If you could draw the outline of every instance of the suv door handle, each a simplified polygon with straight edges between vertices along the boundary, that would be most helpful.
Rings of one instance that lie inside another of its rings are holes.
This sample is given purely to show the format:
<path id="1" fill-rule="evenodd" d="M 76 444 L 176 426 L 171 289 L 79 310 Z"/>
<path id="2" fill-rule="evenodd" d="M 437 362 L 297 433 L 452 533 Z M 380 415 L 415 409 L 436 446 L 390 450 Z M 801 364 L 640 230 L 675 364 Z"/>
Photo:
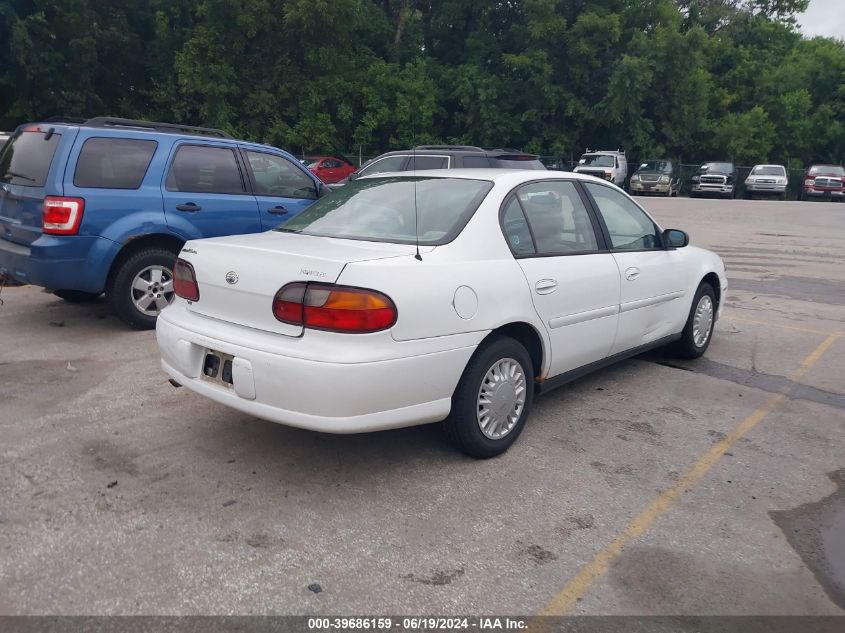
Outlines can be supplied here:
<path id="1" fill-rule="evenodd" d="M 640 270 L 635 267 L 631 267 L 625 270 L 625 276 L 628 281 L 633 281 L 638 278 L 640 274 Z"/>
<path id="2" fill-rule="evenodd" d="M 192 203 L 180 204 L 175 206 L 176 210 L 187 212 L 195 212 L 200 211 L 202 207 L 196 204 L 191 202 Z"/>
<path id="3" fill-rule="evenodd" d="M 280 205 L 278 206 L 272 207 L 267 209 L 267 212 L 271 214 L 282 215 L 288 213 L 288 210 L 284 207 Z"/>
<path id="4" fill-rule="evenodd" d="M 553 292 L 557 289 L 558 285 L 558 281 L 551 279 L 543 279 L 536 282 L 535 287 L 537 294 L 549 294 Z"/>

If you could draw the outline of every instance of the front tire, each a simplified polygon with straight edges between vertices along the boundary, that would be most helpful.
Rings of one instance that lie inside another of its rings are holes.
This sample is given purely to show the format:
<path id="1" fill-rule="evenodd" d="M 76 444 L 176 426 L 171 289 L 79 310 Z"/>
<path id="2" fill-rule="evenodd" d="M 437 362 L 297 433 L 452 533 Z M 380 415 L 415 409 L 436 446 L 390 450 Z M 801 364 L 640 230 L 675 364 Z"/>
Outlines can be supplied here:
<path id="1" fill-rule="evenodd" d="M 702 283 L 698 288 L 694 297 L 688 318 L 680 340 L 675 343 L 674 350 L 678 356 L 688 359 L 699 358 L 705 353 L 710 343 L 715 325 L 716 311 L 716 304 L 715 291 L 709 283 Z"/>
<path id="2" fill-rule="evenodd" d="M 493 457 L 503 453 L 514 443 L 524 427 L 533 402 L 534 382 L 533 362 L 523 344 L 509 337 L 500 337 L 482 344 L 469 361 L 453 395 L 450 415 L 443 423 L 444 431 L 451 442 L 465 454 L 480 459 Z"/>
<path id="3" fill-rule="evenodd" d="M 122 263 L 113 276 L 107 292 L 108 299 L 117 315 L 133 329 L 145 330 L 154 328 L 159 312 L 173 300 L 173 269 L 177 255 L 163 248 L 147 248 L 131 255 Z"/>

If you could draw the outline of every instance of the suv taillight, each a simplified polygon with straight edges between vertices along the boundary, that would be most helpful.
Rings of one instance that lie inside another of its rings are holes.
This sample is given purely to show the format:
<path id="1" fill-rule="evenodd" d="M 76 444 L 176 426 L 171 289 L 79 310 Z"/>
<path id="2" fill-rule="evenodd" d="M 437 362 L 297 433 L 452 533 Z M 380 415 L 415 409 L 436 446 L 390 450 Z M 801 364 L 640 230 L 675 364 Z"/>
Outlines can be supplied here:
<path id="1" fill-rule="evenodd" d="M 82 219 L 84 208 L 84 199 L 55 196 L 48 196 L 44 198 L 42 213 L 42 232 L 46 234 L 59 235 L 73 235 L 77 234 Z"/>
<path id="2" fill-rule="evenodd" d="M 180 258 L 176 262 L 173 272 L 173 288 L 176 295 L 189 301 L 198 301 L 200 297 L 199 289 L 194 270 L 190 263 Z"/>
<path id="3" fill-rule="evenodd" d="M 397 308 L 390 298 L 379 292 L 367 289 L 312 282 L 293 282 L 282 287 L 275 295 L 272 307 L 275 318 L 281 322 L 303 326 L 308 328 L 347 333 L 371 333 L 389 328 L 397 321 Z"/>

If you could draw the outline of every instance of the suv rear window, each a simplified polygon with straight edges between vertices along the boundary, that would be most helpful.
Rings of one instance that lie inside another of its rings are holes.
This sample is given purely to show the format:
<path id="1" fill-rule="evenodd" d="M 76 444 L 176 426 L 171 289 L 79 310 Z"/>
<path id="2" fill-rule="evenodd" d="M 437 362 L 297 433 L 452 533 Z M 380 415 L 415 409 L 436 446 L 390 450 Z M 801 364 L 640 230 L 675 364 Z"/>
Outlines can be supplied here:
<path id="1" fill-rule="evenodd" d="M 313 204 L 309 208 L 274 230 L 318 236 L 408 244 L 414 244 L 417 236 L 420 245 L 441 245 L 449 242 L 458 235 L 492 187 L 493 182 L 470 179 L 411 177 L 374 177 L 356 180 Z"/>
<path id="2" fill-rule="evenodd" d="M 44 187 L 54 155 L 60 139 L 61 134 L 53 133 L 47 139 L 47 133 L 38 131 L 22 131 L 14 136 L 8 141 L 0 154 L 0 181 L 17 185 L 36 187 Z"/>
<path id="3" fill-rule="evenodd" d="M 117 138 L 89 138 L 83 145 L 79 155 L 74 177 L 74 185 L 81 188 L 138 189 L 140 186 L 157 146 L 157 141 L 148 140 Z"/>

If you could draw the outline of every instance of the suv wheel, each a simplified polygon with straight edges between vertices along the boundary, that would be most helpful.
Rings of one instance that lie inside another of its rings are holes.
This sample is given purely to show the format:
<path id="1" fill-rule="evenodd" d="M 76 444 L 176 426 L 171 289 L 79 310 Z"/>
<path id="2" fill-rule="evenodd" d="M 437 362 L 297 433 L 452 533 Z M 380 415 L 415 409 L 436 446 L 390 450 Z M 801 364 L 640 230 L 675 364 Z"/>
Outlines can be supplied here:
<path id="1" fill-rule="evenodd" d="M 131 255 L 122 263 L 113 276 L 107 292 L 108 299 L 118 316 L 134 329 L 144 330 L 154 328 L 159 312 L 173 300 L 174 296 L 172 271 L 176 258 L 174 252 L 161 248 L 148 248 Z"/>
<path id="2" fill-rule="evenodd" d="M 92 293 L 75 290 L 55 290 L 52 294 L 70 303 L 80 303 L 91 302 L 97 299 L 101 293 Z"/>
<path id="3" fill-rule="evenodd" d="M 450 415 L 444 422 L 444 429 L 447 436 L 463 453 L 476 458 L 488 458 L 501 454 L 512 445 L 523 429 L 529 414 L 533 398 L 534 376 L 532 360 L 524 346 L 512 338 L 503 337 L 492 340 L 479 347 L 468 363 L 453 395 Z"/>

